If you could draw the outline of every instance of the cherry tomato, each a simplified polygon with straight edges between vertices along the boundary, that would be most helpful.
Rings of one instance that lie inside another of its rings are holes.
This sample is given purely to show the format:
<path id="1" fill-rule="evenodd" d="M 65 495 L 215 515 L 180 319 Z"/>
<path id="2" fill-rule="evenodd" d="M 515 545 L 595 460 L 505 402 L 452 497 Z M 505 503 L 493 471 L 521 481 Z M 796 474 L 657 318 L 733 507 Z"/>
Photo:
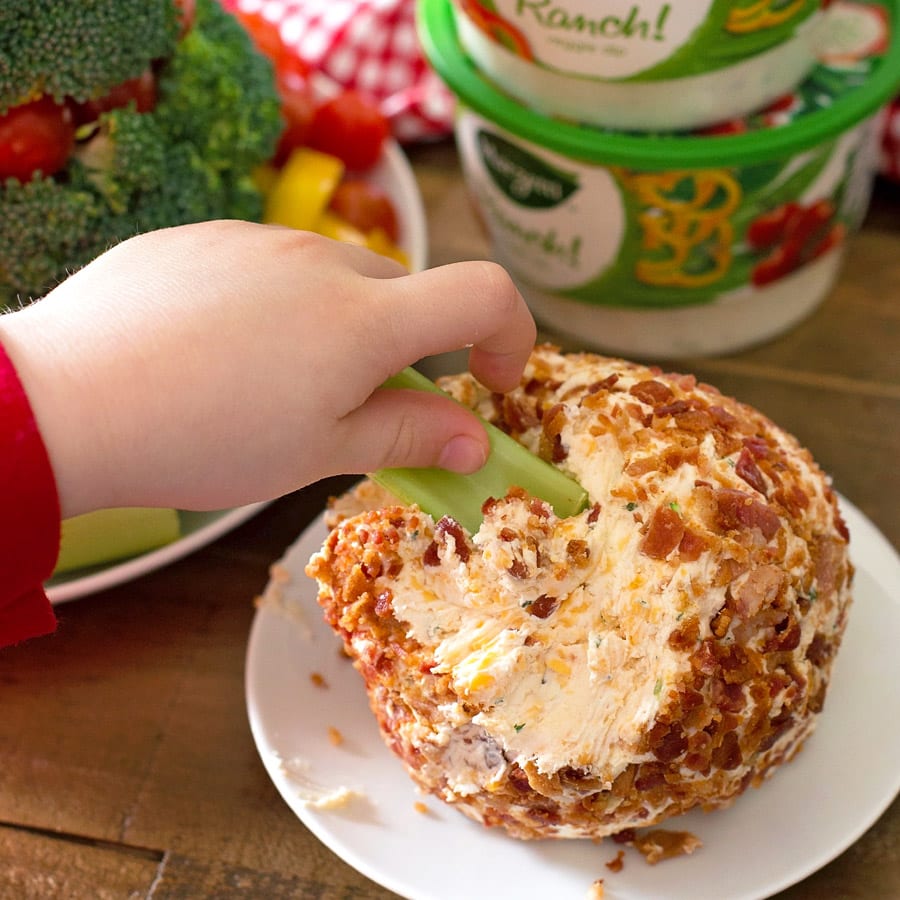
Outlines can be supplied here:
<path id="1" fill-rule="evenodd" d="M 183 37 L 192 28 L 196 15 L 196 0 L 173 0 L 178 12 L 178 17 L 180 24 L 180 30 L 179 37 Z"/>
<path id="2" fill-rule="evenodd" d="M 304 86 L 309 79 L 310 67 L 298 54 L 285 47 L 275 62 L 276 70 L 276 78 L 279 83 L 287 88 L 293 88 Z"/>
<path id="3" fill-rule="evenodd" d="M 279 74 L 277 85 L 281 101 L 281 111 L 286 123 L 278 144 L 273 161 L 274 165 L 278 167 L 282 166 L 293 150 L 308 144 L 316 108 L 316 104 L 308 82 Z"/>
<path id="4" fill-rule="evenodd" d="M 399 235 L 398 221 L 396 211 L 390 198 L 378 188 L 361 179 L 348 178 L 343 180 L 336 189 L 330 201 L 330 208 L 343 219 L 364 233 L 368 233 L 376 228 L 382 229 L 392 242 L 396 243 Z"/>
<path id="5" fill-rule="evenodd" d="M 267 20 L 260 11 L 252 12 L 242 10 L 239 6 L 235 6 L 232 11 L 236 18 L 241 22 L 257 49 L 271 60 L 276 63 L 282 54 L 284 46 L 280 34 L 280 28 L 278 22 Z"/>
<path id="6" fill-rule="evenodd" d="M 40 171 L 46 176 L 54 174 L 65 166 L 74 148 L 75 126 L 71 108 L 67 105 L 58 104 L 50 96 L 44 96 L 35 101 L 11 108 L 0 119 L 0 179 L 11 177 L 23 182 L 28 181 L 36 171 Z"/>
<path id="7" fill-rule="evenodd" d="M 388 119 L 382 114 L 376 101 L 355 90 L 347 90 L 323 102 L 317 107 L 312 126 L 310 145 L 316 149 L 339 157 L 349 169 L 364 170 L 372 167 L 378 160 L 390 130 Z"/>
<path id="8" fill-rule="evenodd" d="M 137 112 L 144 113 L 151 111 L 156 106 L 157 96 L 157 83 L 152 69 L 148 68 L 142 75 L 124 82 L 112 88 L 105 96 L 76 105 L 74 111 L 76 122 L 80 124 L 96 121 L 101 113 L 127 106 L 130 102 L 134 101 Z"/>

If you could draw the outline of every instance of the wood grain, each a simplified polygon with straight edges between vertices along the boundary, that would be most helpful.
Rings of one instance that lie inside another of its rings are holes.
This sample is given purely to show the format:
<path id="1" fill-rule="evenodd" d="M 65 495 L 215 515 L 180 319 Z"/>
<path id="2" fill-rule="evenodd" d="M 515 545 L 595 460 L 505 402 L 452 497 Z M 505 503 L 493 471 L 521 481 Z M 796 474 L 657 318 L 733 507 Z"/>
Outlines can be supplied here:
<path id="1" fill-rule="evenodd" d="M 333 479 L 283 498 L 219 541 L 164 569 L 102 593 L 60 606 L 59 634 L 0 653 L 0 896 L 26 900 L 52 898 L 302 898 L 312 900 L 382 900 L 394 896 L 345 865 L 308 832 L 281 800 L 267 776 L 253 746 L 244 705 L 244 657 L 255 597 L 266 583 L 270 565 L 348 479 Z M 739 355 L 678 362 L 729 393 L 761 408 L 810 447 L 839 490 L 863 510 L 895 544 L 900 544 L 898 464 L 900 457 L 900 191 L 881 184 L 865 227 L 853 240 L 839 284 L 816 314 L 784 337 Z M 778 896 L 780 900 L 900 897 L 900 802 L 894 802 L 878 822 L 833 862 Z M 410 152 L 428 212 L 431 265 L 491 255 L 469 202 L 452 142 L 419 146 Z"/>

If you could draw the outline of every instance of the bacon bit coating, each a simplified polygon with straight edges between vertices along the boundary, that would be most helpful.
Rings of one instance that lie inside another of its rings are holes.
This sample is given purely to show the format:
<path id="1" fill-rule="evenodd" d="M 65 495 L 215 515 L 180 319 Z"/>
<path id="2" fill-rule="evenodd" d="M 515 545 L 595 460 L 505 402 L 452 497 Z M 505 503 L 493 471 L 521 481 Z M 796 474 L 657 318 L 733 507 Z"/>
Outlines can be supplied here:
<path id="1" fill-rule="evenodd" d="M 344 742 L 344 738 L 340 730 L 333 726 L 328 726 L 328 738 L 330 743 L 334 746 L 341 746 Z"/>
<path id="2" fill-rule="evenodd" d="M 320 688 L 327 688 L 328 686 L 327 681 L 321 673 L 317 672 L 312 672 L 310 675 L 310 680 L 313 685 Z"/>
<path id="3" fill-rule="evenodd" d="M 467 374 L 442 381 L 453 396 L 577 479 L 590 494 L 591 506 L 573 519 L 558 520 L 546 504 L 519 491 L 484 502 L 484 524 L 474 536 L 448 517 L 435 522 L 415 507 L 405 507 L 366 480 L 333 503 L 328 519 L 333 529 L 306 569 L 318 581 L 320 605 L 363 679 L 383 737 L 420 787 L 482 823 L 521 838 L 610 836 L 638 847 L 651 862 L 697 847 L 692 836 L 637 832 L 694 808 L 724 808 L 795 755 L 814 730 L 849 613 L 851 576 L 846 528 L 827 478 L 797 441 L 759 413 L 693 378 L 590 354 L 564 355 L 547 345 L 535 349 L 520 387 L 501 397 L 488 393 Z"/>

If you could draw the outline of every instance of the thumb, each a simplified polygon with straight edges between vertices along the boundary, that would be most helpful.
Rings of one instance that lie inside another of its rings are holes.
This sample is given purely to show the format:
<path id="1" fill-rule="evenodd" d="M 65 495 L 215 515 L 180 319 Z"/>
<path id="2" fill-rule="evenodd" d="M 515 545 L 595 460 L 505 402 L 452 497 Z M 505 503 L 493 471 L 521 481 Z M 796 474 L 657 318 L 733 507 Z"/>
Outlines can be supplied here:
<path id="1" fill-rule="evenodd" d="M 380 468 L 437 466 L 465 474 L 478 470 L 486 461 L 490 448 L 488 438 L 483 425 L 476 415 L 449 398 L 417 390 L 379 389 L 370 396 L 366 402 L 341 420 L 342 439 L 338 450 L 331 462 L 335 472 L 370 472 Z"/>

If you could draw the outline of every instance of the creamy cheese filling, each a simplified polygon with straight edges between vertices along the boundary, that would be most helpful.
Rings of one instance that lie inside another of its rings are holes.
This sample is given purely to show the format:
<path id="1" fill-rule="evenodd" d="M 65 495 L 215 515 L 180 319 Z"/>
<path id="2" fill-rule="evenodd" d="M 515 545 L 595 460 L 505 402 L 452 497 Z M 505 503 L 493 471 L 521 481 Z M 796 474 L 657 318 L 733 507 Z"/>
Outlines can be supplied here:
<path id="1" fill-rule="evenodd" d="M 667 504 L 688 524 L 702 522 L 697 481 L 752 494 L 754 490 L 736 472 L 736 454 L 721 459 L 712 433 L 700 437 L 696 453 L 673 468 L 649 465 L 629 474 L 630 467 L 672 448 L 668 435 L 643 428 L 640 446 L 619 447 L 625 428 L 588 427 L 597 413 L 571 404 L 561 438 L 569 454 L 561 465 L 604 505 L 568 520 L 536 518 L 527 501 L 513 500 L 495 505 L 486 515 L 468 561 L 460 560 L 452 535 L 439 536 L 438 565 L 421 565 L 430 537 L 409 535 L 399 548 L 405 564 L 391 584 L 394 615 L 434 658 L 433 672 L 448 674 L 459 701 L 454 711 L 442 707 L 443 726 L 433 737 L 450 759 L 446 778 L 460 796 L 488 787 L 508 762 L 533 765 L 547 775 L 569 766 L 588 769 L 609 785 L 627 765 L 648 758 L 641 744 L 669 691 L 689 674 L 689 655 L 668 641 L 681 622 L 696 618 L 702 639 L 710 634 L 710 620 L 725 602 L 725 588 L 716 584 L 719 557 L 702 551 L 697 559 L 682 562 L 675 551 L 661 560 L 641 552 L 646 525 L 655 510 Z M 806 542 L 787 531 L 782 534 L 789 576 L 809 565 Z M 620 374 L 622 394 L 603 415 L 630 416 L 625 404 L 639 404 L 626 388 L 647 377 L 646 370 Z M 557 395 L 584 396 L 585 377 L 601 378 L 603 371 L 565 380 Z M 522 436 L 522 443 L 537 451 L 541 433 L 535 428 Z M 810 501 L 825 508 L 829 503 L 818 486 Z M 797 450 L 775 432 L 789 455 Z M 804 626 L 807 633 L 818 624 L 815 614 Z M 574 542 L 581 548 L 576 561 L 570 554 Z"/>

